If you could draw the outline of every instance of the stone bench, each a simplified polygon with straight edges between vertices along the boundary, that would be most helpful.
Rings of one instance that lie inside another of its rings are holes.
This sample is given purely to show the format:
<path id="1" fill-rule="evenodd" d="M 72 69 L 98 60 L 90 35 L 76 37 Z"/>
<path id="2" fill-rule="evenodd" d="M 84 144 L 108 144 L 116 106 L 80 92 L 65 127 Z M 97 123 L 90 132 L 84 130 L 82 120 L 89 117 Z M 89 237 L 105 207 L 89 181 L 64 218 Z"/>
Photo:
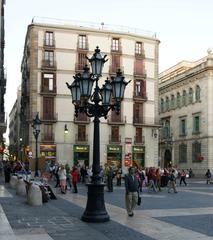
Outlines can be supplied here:
<path id="1" fill-rule="evenodd" d="M 10 183 L 10 187 L 14 189 L 16 189 L 16 186 L 18 182 L 18 180 L 17 176 L 11 176 Z"/>
<path id="2" fill-rule="evenodd" d="M 18 179 L 18 181 L 16 187 L 16 194 L 22 196 L 26 196 L 26 185 L 23 179 L 22 178 Z"/>
<path id="3" fill-rule="evenodd" d="M 26 182 L 25 180 L 26 185 L 27 195 L 27 203 L 32 206 L 41 206 L 42 204 L 42 194 L 41 190 L 39 186 L 30 182 Z"/>

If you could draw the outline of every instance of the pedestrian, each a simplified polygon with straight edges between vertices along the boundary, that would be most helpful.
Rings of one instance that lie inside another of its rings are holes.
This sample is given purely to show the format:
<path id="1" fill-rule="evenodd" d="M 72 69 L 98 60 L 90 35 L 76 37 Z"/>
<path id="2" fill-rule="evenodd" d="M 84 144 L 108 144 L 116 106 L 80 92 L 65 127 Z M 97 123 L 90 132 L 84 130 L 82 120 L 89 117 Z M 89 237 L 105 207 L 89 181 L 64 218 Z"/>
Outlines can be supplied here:
<path id="1" fill-rule="evenodd" d="M 66 171 L 64 165 L 61 165 L 58 172 L 60 182 L 61 192 L 63 194 L 67 193 L 66 192 Z"/>
<path id="2" fill-rule="evenodd" d="M 180 187 L 182 183 L 182 181 L 185 185 L 186 186 L 187 186 L 186 179 L 186 173 L 182 168 L 182 172 L 180 174 Z"/>
<path id="3" fill-rule="evenodd" d="M 156 187 L 157 187 L 160 192 L 161 190 L 161 174 L 160 169 L 159 167 L 156 171 Z"/>
<path id="4" fill-rule="evenodd" d="M 74 193 L 78 193 L 77 184 L 77 183 L 79 180 L 79 173 L 77 167 L 74 166 L 71 171 L 72 180 L 73 188 L 74 188 L 73 191 Z"/>
<path id="5" fill-rule="evenodd" d="M 60 185 L 60 181 L 58 172 L 59 170 L 59 166 L 58 162 L 56 162 L 53 168 L 53 172 L 56 182 L 55 188 L 59 187 Z"/>
<path id="6" fill-rule="evenodd" d="M 177 194 L 176 185 L 175 171 L 173 168 L 172 172 L 170 169 L 169 180 L 168 186 L 169 185 L 168 189 L 168 193 L 170 193 L 171 188 L 173 188 L 175 194 L 176 192 Z"/>
<path id="7" fill-rule="evenodd" d="M 138 180 L 137 180 L 135 175 L 135 171 L 133 167 L 130 167 L 128 171 L 128 174 L 125 175 L 125 187 L 126 193 L 125 197 L 126 203 L 126 208 L 127 212 L 130 217 L 133 217 L 134 213 L 133 211 L 136 206 L 138 199 Z"/>
<path id="8" fill-rule="evenodd" d="M 113 180 L 114 174 L 113 170 L 111 166 L 109 166 L 108 170 L 106 174 L 107 174 L 107 182 L 108 192 L 113 192 Z"/>
<path id="9" fill-rule="evenodd" d="M 150 167 L 148 175 L 148 183 L 149 181 L 148 190 L 150 191 L 152 188 L 154 192 L 157 192 L 156 185 L 156 179 L 155 168 Z"/>
<path id="10" fill-rule="evenodd" d="M 68 163 L 65 165 L 66 175 L 66 184 L 67 182 L 66 186 L 70 186 L 69 187 L 70 192 L 72 187 L 71 182 L 70 167 Z"/>
<path id="11" fill-rule="evenodd" d="M 9 183 L 10 181 L 10 176 L 12 171 L 11 164 L 9 161 L 5 163 L 4 168 L 5 183 Z"/>
<path id="12" fill-rule="evenodd" d="M 207 179 L 206 182 L 206 184 L 208 184 L 211 178 L 211 174 L 210 169 L 208 169 L 205 175 Z"/>
<path id="13" fill-rule="evenodd" d="M 81 182 L 84 183 L 85 183 L 86 179 L 87 171 L 85 165 L 82 165 L 80 169 L 81 178 Z"/>
<path id="14" fill-rule="evenodd" d="M 116 184 L 117 186 L 121 186 L 122 173 L 122 169 L 121 168 L 118 168 L 117 172 L 116 170 Z"/>

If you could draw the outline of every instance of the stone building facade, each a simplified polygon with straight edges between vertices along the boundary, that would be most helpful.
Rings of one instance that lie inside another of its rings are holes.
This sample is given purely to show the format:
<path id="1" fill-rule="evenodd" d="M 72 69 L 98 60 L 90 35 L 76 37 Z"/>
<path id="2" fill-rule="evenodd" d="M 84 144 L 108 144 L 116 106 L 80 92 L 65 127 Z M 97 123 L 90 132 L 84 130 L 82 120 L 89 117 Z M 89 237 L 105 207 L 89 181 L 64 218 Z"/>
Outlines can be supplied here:
<path id="1" fill-rule="evenodd" d="M 6 76 L 4 66 L 4 53 L 5 41 L 4 18 L 5 20 L 4 16 L 5 0 L 0 0 L 0 15 L 1 13 L 0 22 L 0 149 L 4 149 L 4 139 L 3 134 L 7 133 L 6 132 L 7 127 L 7 123 L 5 111 L 5 105 L 4 98 L 6 91 Z"/>
<path id="2" fill-rule="evenodd" d="M 55 160 L 72 165 L 78 162 L 92 165 L 93 122 L 86 115 L 80 114 L 77 119 L 74 115 L 74 108 L 69 90 L 65 82 L 72 83 L 75 72 L 82 72 L 84 66 L 88 63 L 85 57 L 92 55 L 97 45 L 103 54 L 107 54 L 108 61 L 104 64 L 103 76 L 100 80 L 100 87 L 108 76 L 114 76 L 119 67 L 124 74 L 126 80 L 132 80 L 126 89 L 120 115 L 116 116 L 114 112 L 110 112 L 107 120 L 101 118 L 101 164 L 109 163 L 114 166 L 122 166 L 123 169 L 133 162 L 143 166 L 153 166 L 158 164 L 158 143 L 157 139 L 158 129 L 158 52 L 159 41 L 154 35 L 131 33 L 131 29 L 123 31 L 119 30 L 107 30 L 106 26 L 99 26 L 85 27 L 74 25 L 68 22 L 55 22 L 50 19 L 34 19 L 32 23 L 28 26 L 22 63 L 22 90 L 21 113 L 21 128 L 22 136 L 25 146 L 35 155 L 35 141 L 31 126 L 32 120 L 38 111 L 42 123 L 39 138 L 39 156 L 48 160 Z"/>
<path id="3" fill-rule="evenodd" d="M 181 169 L 187 169 L 192 168 L 195 174 L 203 176 L 205 172 L 208 168 L 213 169 L 213 150 L 212 146 L 213 140 L 213 111 L 212 107 L 213 103 L 213 96 L 212 92 L 213 88 L 213 55 L 209 49 L 207 56 L 195 62 L 190 62 L 184 61 L 161 73 L 159 80 L 159 108 L 161 123 L 162 125 L 159 144 L 160 148 L 160 158 L 162 167 L 166 167 L 169 165 L 174 165 Z"/>

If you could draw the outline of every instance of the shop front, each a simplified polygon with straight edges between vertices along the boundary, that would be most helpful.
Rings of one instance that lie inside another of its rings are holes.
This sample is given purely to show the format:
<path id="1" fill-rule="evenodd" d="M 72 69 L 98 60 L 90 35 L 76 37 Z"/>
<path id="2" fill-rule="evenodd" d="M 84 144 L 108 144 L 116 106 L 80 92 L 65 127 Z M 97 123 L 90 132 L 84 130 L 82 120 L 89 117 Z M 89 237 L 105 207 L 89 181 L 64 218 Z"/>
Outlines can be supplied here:
<path id="1" fill-rule="evenodd" d="M 133 166 L 142 167 L 146 166 L 145 165 L 145 146 L 133 146 L 132 148 L 133 162 Z"/>
<path id="2" fill-rule="evenodd" d="M 46 167 L 46 162 L 48 161 L 55 162 L 56 160 L 56 145 L 54 144 L 41 144 L 40 147 L 40 151 L 39 164 L 39 168 L 41 171 L 45 171 Z M 30 151 L 29 158 L 31 154 L 31 153 Z"/>
<path id="3" fill-rule="evenodd" d="M 73 151 L 74 155 L 73 159 L 74 161 L 74 165 L 78 165 L 77 164 L 89 166 L 89 145 L 74 145 Z"/>
<path id="4" fill-rule="evenodd" d="M 118 145 L 108 145 L 107 148 L 107 164 L 111 166 L 116 169 L 121 167 L 122 165 L 122 146 Z"/>

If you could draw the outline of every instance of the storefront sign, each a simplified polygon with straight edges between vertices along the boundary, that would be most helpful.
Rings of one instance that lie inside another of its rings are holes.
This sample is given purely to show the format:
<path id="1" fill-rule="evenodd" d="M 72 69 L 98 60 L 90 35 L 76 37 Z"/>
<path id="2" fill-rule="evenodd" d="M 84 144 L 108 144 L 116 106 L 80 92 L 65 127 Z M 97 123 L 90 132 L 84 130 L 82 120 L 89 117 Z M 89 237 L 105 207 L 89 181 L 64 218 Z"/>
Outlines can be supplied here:
<path id="1" fill-rule="evenodd" d="M 87 145 L 75 145 L 74 148 L 74 152 L 89 152 L 89 146 Z"/>
<path id="2" fill-rule="evenodd" d="M 110 152 L 122 152 L 122 146 L 118 146 L 114 145 L 116 146 L 107 146 L 107 151 Z"/>
<path id="3" fill-rule="evenodd" d="M 144 153 L 145 151 L 145 147 L 143 146 L 133 146 L 133 150 L 132 148 L 133 153 Z"/>
<path id="4" fill-rule="evenodd" d="M 45 156 L 46 159 L 55 159 L 56 157 L 56 145 L 40 145 L 40 152 L 41 156 Z"/>

